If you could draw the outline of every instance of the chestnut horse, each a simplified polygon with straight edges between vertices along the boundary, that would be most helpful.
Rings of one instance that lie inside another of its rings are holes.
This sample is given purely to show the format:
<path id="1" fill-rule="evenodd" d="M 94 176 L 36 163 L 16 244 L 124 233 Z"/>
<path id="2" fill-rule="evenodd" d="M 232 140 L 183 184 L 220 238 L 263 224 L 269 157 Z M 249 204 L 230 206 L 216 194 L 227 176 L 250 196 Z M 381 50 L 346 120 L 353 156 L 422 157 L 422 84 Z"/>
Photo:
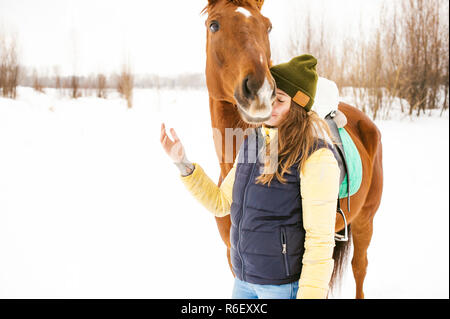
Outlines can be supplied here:
<path id="1" fill-rule="evenodd" d="M 269 69 L 271 62 L 271 54 L 268 34 L 271 28 L 270 20 L 263 16 L 260 11 L 264 1 L 258 0 L 210 0 L 204 10 L 208 15 L 206 20 L 207 36 L 206 51 L 207 55 L 206 68 L 206 77 L 209 96 L 211 121 L 215 146 L 221 169 L 219 186 L 234 164 L 225 159 L 225 132 L 227 128 L 245 130 L 250 127 L 258 126 L 270 117 L 276 86 Z M 354 250 L 352 261 L 353 272 L 356 283 L 356 298 L 364 298 L 363 286 L 367 265 L 367 250 L 371 240 L 373 229 L 373 219 L 381 200 L 383 180 L 381 136 L 380 132 L 373 122 L 363 113 L 355 107 L 340 102 L 338 109 L 347 116 L 346 129 L 356 145 L 361 157 L 363 172 L 363 178 L 359 191 L 351 197 L 351 211 L 349 211 L 346 198 L 340 201 L 341 208 L 344 212 L 351 227 Z M 226 243 L 228 261 L 231 269 L 230 254 L 230 231 L 231 221 L 229 216 L 216 218 L 221 238 Z M 335 250 L 335 270 L 332 277 L 336 277 L 336 267 L 341 265 L 345 255 L 337 250 L 344 248 L 337 243 Z M 341 214 L 336 215 L 336 232 L 341 230 L 345 227 Z M 233 141 L 233 160 L 241 143 L 237 139 Z"/>

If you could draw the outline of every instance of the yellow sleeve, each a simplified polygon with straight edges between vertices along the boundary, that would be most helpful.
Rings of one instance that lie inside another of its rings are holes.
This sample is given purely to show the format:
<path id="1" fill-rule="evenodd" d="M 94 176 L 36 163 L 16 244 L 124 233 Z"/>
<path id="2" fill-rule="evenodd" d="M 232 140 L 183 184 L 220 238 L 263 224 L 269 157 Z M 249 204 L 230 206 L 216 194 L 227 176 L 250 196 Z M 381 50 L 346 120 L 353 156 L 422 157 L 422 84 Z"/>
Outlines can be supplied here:
<path id="1" fill-rule="evenodd" d="M 220 187 L 209 178 L 198 163 L 194 163 L 194 170 L 191 175 L 185 176 L 180 175 L 182 182 L 189 191 L 202 205 L 217 217 L 222 217 L 228 215 L 230 211 L 232 199 L 232 191 L 234 183 L 237 159 L 233 167 L 229 172 L 223 181 Z"/>
<path id="2" fill-rule="evenodd" d="M 335 244 L 334 238 L 337 200 L 339 191 L 339 182 L 340 170 L 337 162 L 331 150 L 323 148 L 314 152 L 305 162 L 300 174 L 301 178 L 301 191 L 304 227 L 306 232 L 305 241 L 305 250 L 302 261 L 303 266 L 299 282 L 299 289 L 297 295 L 297 299 L 323 299 L 327 297 L 329 285 L 334 265 L 333 255 L 333 251 Z"/>

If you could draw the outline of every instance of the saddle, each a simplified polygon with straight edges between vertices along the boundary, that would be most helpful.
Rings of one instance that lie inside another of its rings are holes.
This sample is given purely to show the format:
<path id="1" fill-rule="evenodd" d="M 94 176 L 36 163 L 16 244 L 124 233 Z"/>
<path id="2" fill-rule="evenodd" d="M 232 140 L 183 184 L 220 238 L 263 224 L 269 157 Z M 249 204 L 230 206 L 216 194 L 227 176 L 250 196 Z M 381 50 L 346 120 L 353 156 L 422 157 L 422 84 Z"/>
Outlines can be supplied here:
<path id="1" fill-rule="evenodd" d="M 347 197 L 348 209 L 350 212 L 350 179 L 349 168 L 346 157 L 344 149 L 343 143 L 339 129 L 346 125 L 346 120 L 345 115 L 341 111 L 337 110 L 333 110 L 325 116 L 325 120 L 329 127 L 332 134 L 332 139 L 338 144 L 334 144 L 334 147 L 337 152 L 339 156 L 338 160 L 338 164 L 340 169 L 340 181 L 339 185 L 342 185 L 344 181 L 347 175 L 347 187 L 346 191 Z M 339 122 L 339 127 L 337 126 Z M 340 198 L 342 198 L 340 193 Z"/>
<path id="2" fill-rule="evenodd" d="M 343 185 L 346 175 L 347 177 L 347 200 L 348 210 L 350 213 L 350 177 L 348 165 L 343 146 L 342 140 L 339 132 L 339 128 L 345 126 L 346 122 L 346 119 L 344 114 L 338 110 L 334 110 L 329 113 L 324 118 L 328 125 L 332 134 L 331 138 L 336 142 L 333 146 L 337 152 L 338 156 L 338 163 L 340 170 L 340 181 L 339 185 Z M 345 215 L 340 207 L 340 195 L 337 201 L 337 212 L 340 213 L 343 218 L 344 222 L 344 235 L 337 233 L 335 235 L 335 241 L 348 241 L 348 232 L 347 221 Z"/>

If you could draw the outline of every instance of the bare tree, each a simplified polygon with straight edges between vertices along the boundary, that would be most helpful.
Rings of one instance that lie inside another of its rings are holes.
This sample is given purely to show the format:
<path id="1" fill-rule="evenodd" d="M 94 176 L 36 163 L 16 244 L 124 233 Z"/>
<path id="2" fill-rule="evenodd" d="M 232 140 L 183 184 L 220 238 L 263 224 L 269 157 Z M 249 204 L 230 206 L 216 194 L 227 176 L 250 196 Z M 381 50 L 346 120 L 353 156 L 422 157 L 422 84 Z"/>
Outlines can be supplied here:
<path id="1" fill-rule="evenodd" d="M 12 36 L 8 42 L 5 36 L 0 36 L 0 87 L 2 91 L 2 96 L 15 99 L 17 95 L 17 88 L 19 80 L 19 76 L 20 68 L 18 58 L 18 51 L 16 37 Z"/>
<path id="2" fill-rule="evenodd" d="M 54 79 L 54 83 L 56 91 L 59 92 L 59 95 L 62 96 L 63 82 L 60 73 L 61 75 L 60 67 L 58 66 L 54 66 L 53 69 Z"/>
<path id="3" fill-rule="evenodd" d="M 36 69 L 34 69 L 33 74 L 33 86 L 34 90 L 38 91 L 39 92 L 44 93 L 43 86 L 40 79 Z"/>
<path id="4" fill-rule="evenodd" d="M 98 74 L 97 77 L 97 97 L 100 98 L 106 98 L 106 76 L 103 74 Z"/>
<path id="5" fill-rule="evenodd" d="M 127 100 L 127 104 L 128 108 L 132 107 L 133 94 L 134 78 L 131 70 L 131 66 L 129 62 L 123 64 L 121 73 L 118 82 L 118 91 L 121 95 L 121 96 Z"/>
<path id="6" fill-rule="evenodd" d="M 448 23 L 444 31 L 441 25 L 440 10 L 444 3 L 440 0 L 429 1 L 421 0 L 406 0 L 402 2 L 401 10 L 400 31 L 401 50 L 400 55 L 403 61 L 403 65 L 401 73 L 402 85 L 401 96 L 407 100 L 410 106 L 409 111 L 410 116 L 415 109 L 418 115 L 425 113 L 425 109 L 432 109 L 437 107 L 440 88 L 444 81 L 444 74 L 448 72 L 448 63 L 443 60 L 448 60 L 448 50 L 442 48 L 448 36 Z"/>
<path id="7" fill-rule="evenodd" d="M 71 93 L 71 97 L 74 99 L 81 97 L 81 93 L 79 90 L 79 80 L 78 76 L 72 74 L 70 82 Z"/>
<path id="8" fill-rule="evenodd" d="M 70 32 L 71 42 L 72 63 L 73 63 L 72 75 L 70 78 L 69 87 L 71 90 L 71 97 L 74 99 L 81 97 L 80 83 L 80 79 L 77 75 L 78 73 L 79 57 L 78 34 L 75 29 L 76 28 L 72 28 Z"/>
<path id="9" fill-rule="evenodd" d="M 0 89 L 3 97 L 4 96 L 6 95 L 4 88 L 6 86 L 7 70 L 7 52 L 8 50 L 6 46 L 6 40 L 3 34 L 0 34 Z"/>
<path id="10" fill-rule="evenodd" d="M 448 23 L 443 23 L 441 27 L 442 31 L 441 32 L 443 40 L 442 47 L 442 54 L 441 52 L 442 60 L 442 69 L 443 71 L 441 75 L 443 88 L 444 100 L 441 107 L 441 116 L 444 111 L 448 109 L 449 105 L 449 60 L 449 27 Z M 445 11 L 444 9 L 444 16 L 448 17 L 449 15 L 448 3 Z"/>
<path id="11" fill-rule="evenodd" d="M 382 42 L 385 54 L 385 58 L 383 67 L 385 75 L 385 118 L 388 118 L 394 101 L 396 97 L 401 96 L 402 84 L 401 74 L 404 66 L 404 62 L 401 56 L 400 38 L 399 29 L 399 11 L 396 3 L 394 3 L 391 12 L 383 12 L 380 16 L 380 27 L 383 33 Z M 402 102 L 400 105 L 402 114 L 405 111 Z M 382 7 L 386 10 L 386 6 Z"/>

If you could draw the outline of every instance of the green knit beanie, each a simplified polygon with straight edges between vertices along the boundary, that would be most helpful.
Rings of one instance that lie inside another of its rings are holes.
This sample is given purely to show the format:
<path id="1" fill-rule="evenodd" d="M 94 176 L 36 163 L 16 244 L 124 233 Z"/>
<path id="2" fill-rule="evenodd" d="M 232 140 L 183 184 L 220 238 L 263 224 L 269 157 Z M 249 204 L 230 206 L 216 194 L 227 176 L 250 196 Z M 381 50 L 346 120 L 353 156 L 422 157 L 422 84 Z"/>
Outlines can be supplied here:
<path id="1" fill-rule="evenodd" d="M 306 111 L 309 112 L 314 102 L 314 99 L 316 92 L 318 77 L 316 70 L 317 59 L 310 55 L 305 54 L 296 57 L 286 63 L 276 65 L 270 68 L 271 73 L 275 80 L 277 87 L 287 93 L 296 103 L 305 108 Z"/>

